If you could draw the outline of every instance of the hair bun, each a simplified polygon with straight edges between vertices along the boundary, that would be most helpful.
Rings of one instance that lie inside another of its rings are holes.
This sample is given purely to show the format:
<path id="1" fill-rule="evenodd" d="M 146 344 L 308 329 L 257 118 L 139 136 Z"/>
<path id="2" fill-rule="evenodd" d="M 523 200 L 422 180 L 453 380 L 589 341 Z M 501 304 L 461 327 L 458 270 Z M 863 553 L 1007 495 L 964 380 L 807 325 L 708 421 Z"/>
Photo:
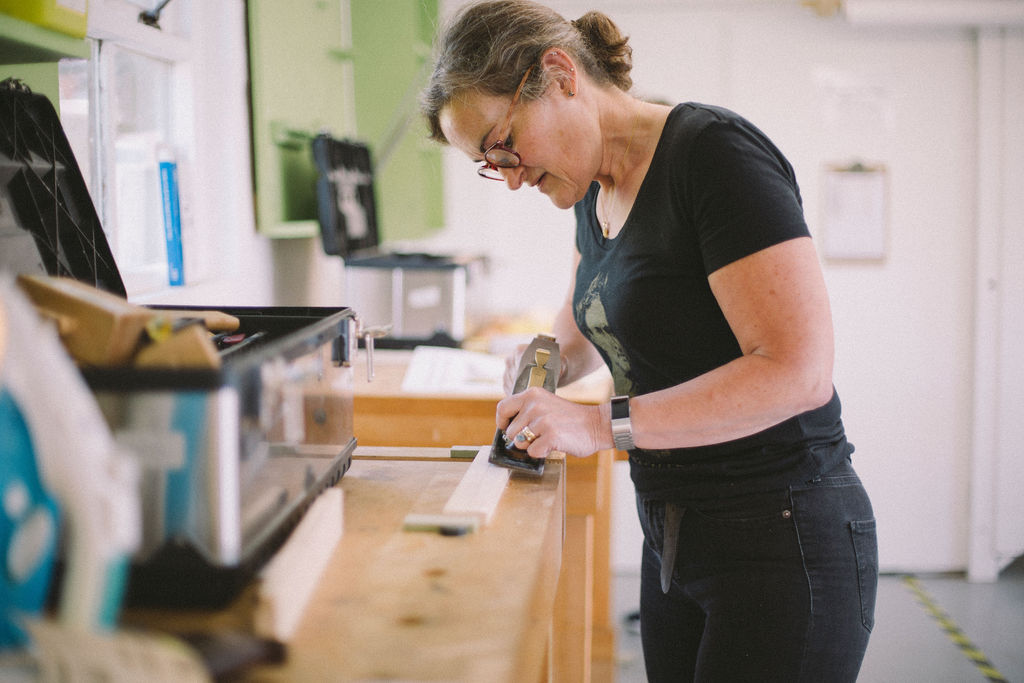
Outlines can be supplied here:
<path id="1" fill-rule="evenodd" d="M 630 74 L 632 67 L 632 49 L 628 43 L 628 37 L 623 35 L 616 24 L 604 13 L 597 11 L 590 11 L 570 23 L 579 33 L 600 67 L 617 87 L 627 91 L 633 86 Z"/>

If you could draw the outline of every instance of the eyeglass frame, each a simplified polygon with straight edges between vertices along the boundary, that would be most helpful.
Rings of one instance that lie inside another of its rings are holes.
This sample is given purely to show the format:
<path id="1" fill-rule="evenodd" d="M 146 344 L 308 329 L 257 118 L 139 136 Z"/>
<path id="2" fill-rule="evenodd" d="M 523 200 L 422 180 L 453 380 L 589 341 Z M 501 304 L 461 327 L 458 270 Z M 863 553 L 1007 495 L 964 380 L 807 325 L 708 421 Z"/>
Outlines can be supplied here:
<path id="1" fill-rule="evenodd" d="M 504 177 L 501 174 L 500 168 L 515 168 L 521 164 L 521 156 L 515 151 L 504 145 L 504 138 L 508 136 L 513 110 L 519 99 L 534 66 L 530 66 L 526 71 L 512 98 L 503 127 L 504 134 L 483 152 L 484 161 L 477 171 L 478 175 L 486 179 L 503 181 Z M 515 163 L 510 165 L 493 160 L 489 156 L 495 149 L 504 152 L 515 158 Z"/>

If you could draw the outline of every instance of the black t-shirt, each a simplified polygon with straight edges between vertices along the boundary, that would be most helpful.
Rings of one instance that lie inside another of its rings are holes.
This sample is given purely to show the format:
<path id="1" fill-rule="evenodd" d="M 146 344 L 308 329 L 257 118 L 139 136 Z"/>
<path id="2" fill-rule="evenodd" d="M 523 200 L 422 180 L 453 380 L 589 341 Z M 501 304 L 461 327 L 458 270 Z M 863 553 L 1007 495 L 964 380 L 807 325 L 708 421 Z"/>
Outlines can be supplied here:
<path id="1" fill-rule="evenodd" d="M 809 235 L 793 170 L 782 154 L 762 132 L 743 118 L 725 109 L 689 103 L 676 106 L 671 112 L 627 222 L 616 239 L 603 239 L 596 216 L 597 182 L 575 207 L 577 223 L 576 242 L 581 255 L 573 301 L 576 324 L 598 349 L 612 372 L 616 394 L 640 395 L 683 383 L 741 356 L 741 350 L 710 288 L 708 274 L 745 256 L 790 239 Z M 837 394 L 827 404 L 748 437 L 709 446 L 663 450 L 634 450 L 630 455 L 632 477 L 641 496 L 664 498 L 697 499 L 783 487 L 813 478 L 848 457 L 853 448 L 845 440 Z"/>

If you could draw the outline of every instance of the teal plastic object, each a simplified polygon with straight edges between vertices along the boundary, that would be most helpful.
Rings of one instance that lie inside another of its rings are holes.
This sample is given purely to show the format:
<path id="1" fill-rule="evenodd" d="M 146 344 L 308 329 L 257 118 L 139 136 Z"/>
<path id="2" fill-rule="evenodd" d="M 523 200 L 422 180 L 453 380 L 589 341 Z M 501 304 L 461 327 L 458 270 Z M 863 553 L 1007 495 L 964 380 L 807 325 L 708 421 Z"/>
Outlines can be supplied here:
<path id="1" fill-rule="evenodd" d="M 0 650 L 17 647 L 26 643 L 27 635 L 19 622 L 24 615 L 38 614 L 45 604 L 54 566 L 59 524 L 59 509 L 55 499 L 44 487 L 39 476 L 30 430 L 18 405 L 7 389 L 0 387 L 0 553 Z"/>

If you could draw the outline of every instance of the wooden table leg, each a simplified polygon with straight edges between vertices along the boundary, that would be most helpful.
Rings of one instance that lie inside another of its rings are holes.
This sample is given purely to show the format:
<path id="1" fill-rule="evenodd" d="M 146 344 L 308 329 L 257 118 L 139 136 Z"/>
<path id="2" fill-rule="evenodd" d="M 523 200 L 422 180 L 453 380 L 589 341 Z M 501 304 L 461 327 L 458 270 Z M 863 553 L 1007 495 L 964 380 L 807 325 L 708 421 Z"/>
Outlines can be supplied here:
<path id="1" fill-rule="evenodd" d="M 615 668 L 614 663 L 615 648 L 610 595 L 610 544 L 611 472 L 614 460 L 614 450 L 599 452 L 587 458 L 567 458 L 567 480 L 566 534 L 555 611 L 555 680 L 571 682 L 613 681 Z"/>

